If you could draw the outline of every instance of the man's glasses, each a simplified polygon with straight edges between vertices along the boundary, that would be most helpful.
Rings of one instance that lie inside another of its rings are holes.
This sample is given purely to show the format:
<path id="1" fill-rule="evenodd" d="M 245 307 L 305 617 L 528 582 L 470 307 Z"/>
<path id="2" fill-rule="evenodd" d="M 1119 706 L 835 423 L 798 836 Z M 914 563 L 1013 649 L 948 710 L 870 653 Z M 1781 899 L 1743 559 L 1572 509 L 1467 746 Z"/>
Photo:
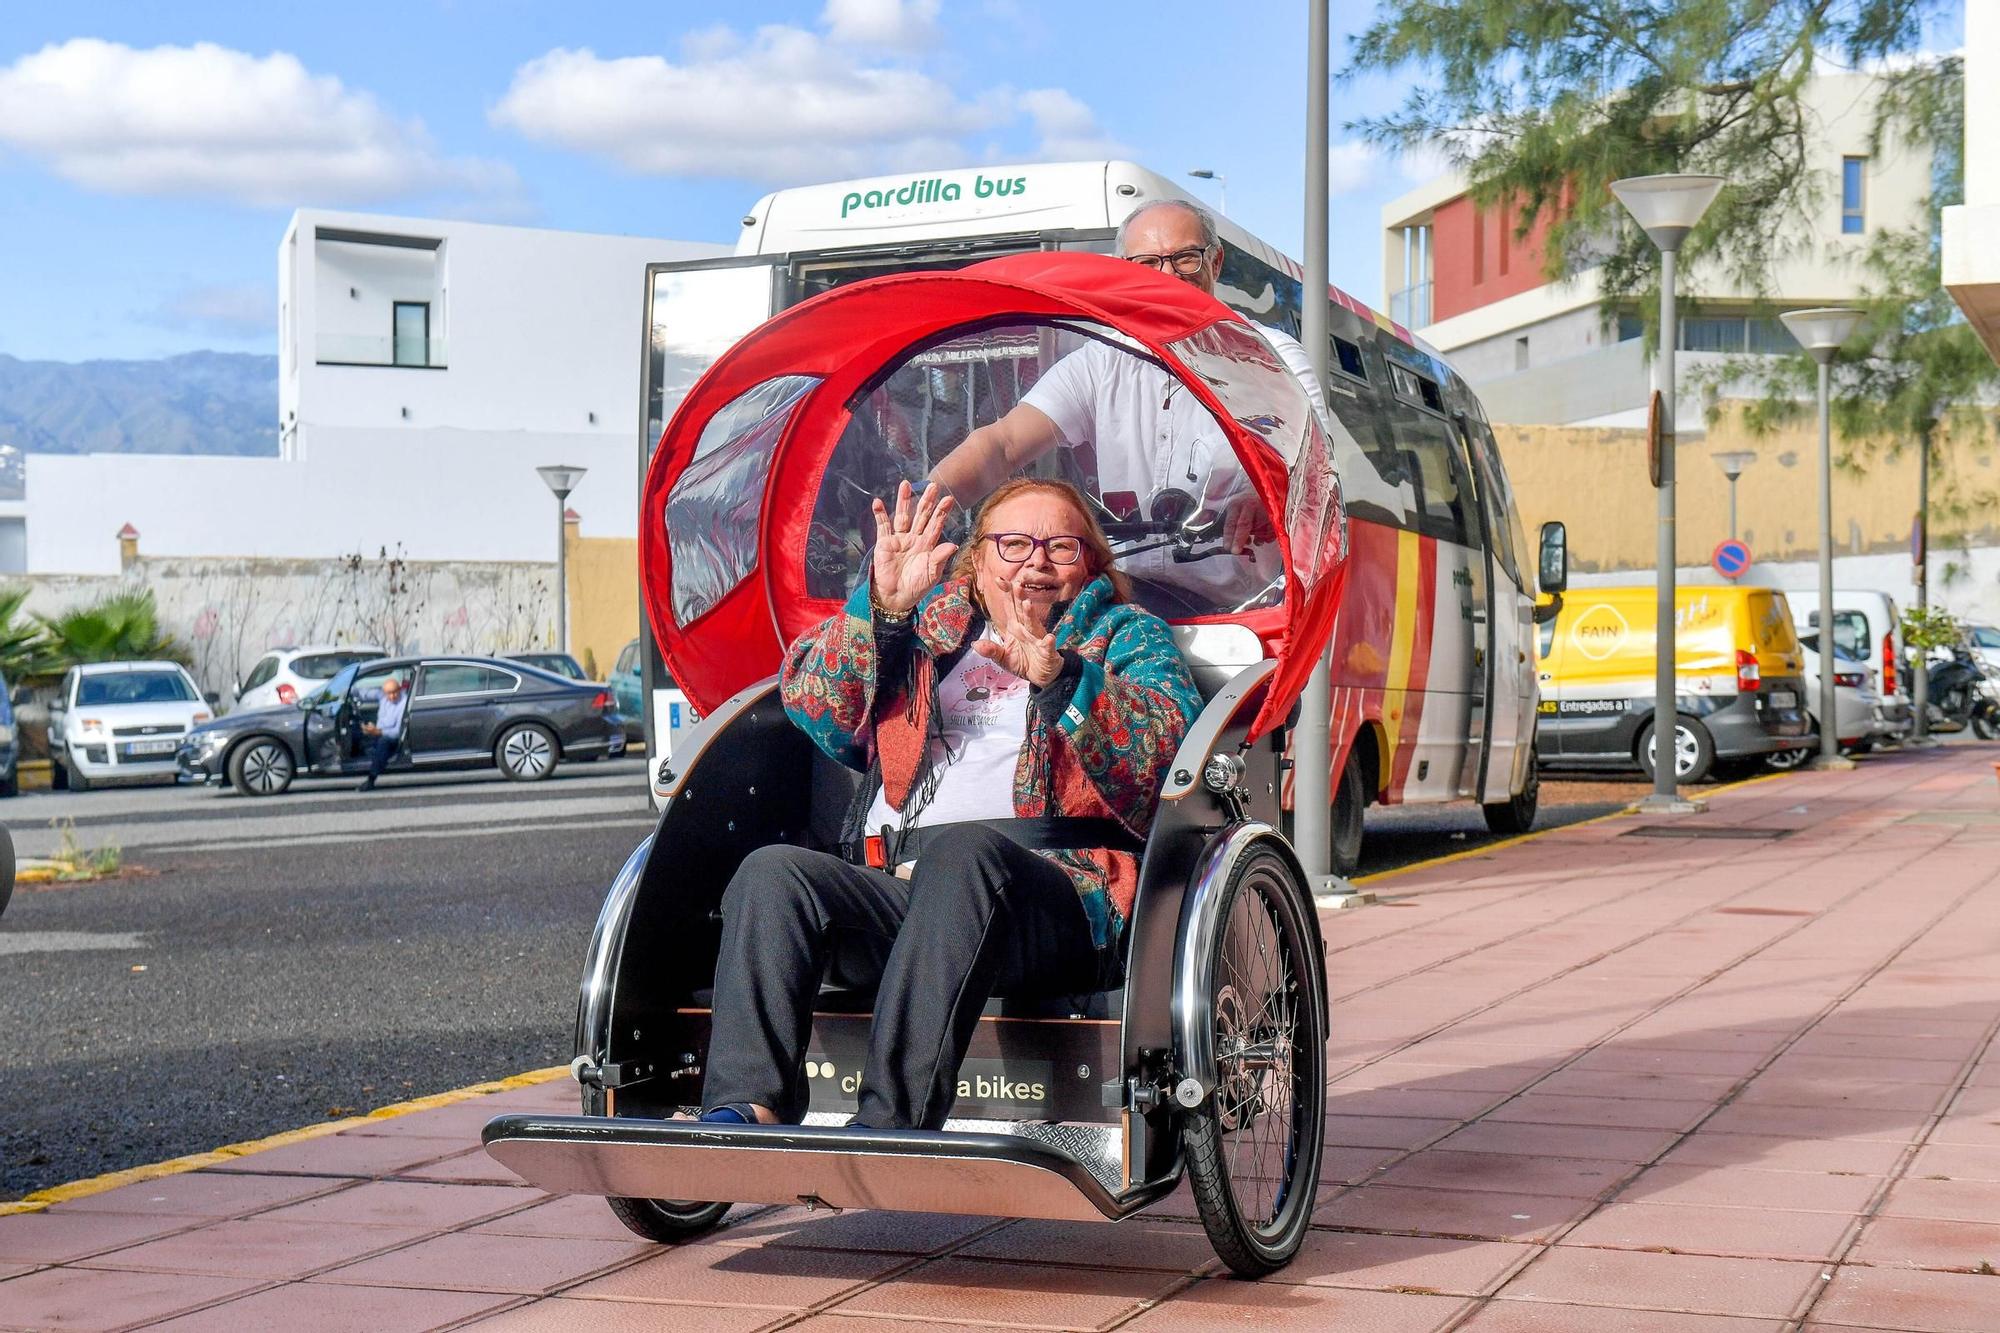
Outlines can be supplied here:
<path id="1" fill-rule="evenodd" d="M 1046 551 L 1049 560 L 1052 564 L 1063 566 L 1073 565 L 1080 559 L 1083 549 L 1083 538 L 1071 535 L 1058 535 L 1041 539 L 1024 533 L 996 533 L 987 536 L 1002 559 L 1013 564 L 1021 564 L 1029 560 L 1038 547 Z"/>
<path id="2" fill-rule="evenodd" d="M 1165 254 L 1137 254 L 1125 256 L 1127 260 L 1162 272 L 1170 270 L 1180 276 L 1191 276 L 1199 272 L 1206 262 L 1210 252 L 1210 247 L 1196 247 Z"/>

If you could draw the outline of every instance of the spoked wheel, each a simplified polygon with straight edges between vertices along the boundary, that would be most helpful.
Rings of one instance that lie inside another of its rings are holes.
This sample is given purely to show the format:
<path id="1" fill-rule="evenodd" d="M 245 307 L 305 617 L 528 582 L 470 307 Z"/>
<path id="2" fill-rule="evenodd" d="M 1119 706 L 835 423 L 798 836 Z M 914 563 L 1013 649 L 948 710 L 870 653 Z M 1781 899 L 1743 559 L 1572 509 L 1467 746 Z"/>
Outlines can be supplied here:
<path id="1" fill-rule="evenodd" d="M 1245 855 L 1233 872 L 1223 900 L 1224 925 L 1214 944 L 1210 1003 L 1219 1082 L 1214 1094 L 1184 1116 L 1183 1140 L 1195 1203 L 1217 1253 L 1236 1275 L 1255 1279 L 1291 1261 L 1307 1232 L 1319 1180 L 1325 1093 L 1323 1006 L 1324 979 L 1313 944 L 1316 923 L 1305 892 L 1280 854 L 1263 847 Z"/>
<path id="2" fill-rule="evenodd" d="M 719 1223 L 732 1205 L 727 1202 L 690 1202 L 614 1197 L 607 1197 L 607 1202 L 615 1216 L 630 1230 L 641 1237 L 661 1243 L 672 1243 L 687 1240 L 709 1231 Z"/>

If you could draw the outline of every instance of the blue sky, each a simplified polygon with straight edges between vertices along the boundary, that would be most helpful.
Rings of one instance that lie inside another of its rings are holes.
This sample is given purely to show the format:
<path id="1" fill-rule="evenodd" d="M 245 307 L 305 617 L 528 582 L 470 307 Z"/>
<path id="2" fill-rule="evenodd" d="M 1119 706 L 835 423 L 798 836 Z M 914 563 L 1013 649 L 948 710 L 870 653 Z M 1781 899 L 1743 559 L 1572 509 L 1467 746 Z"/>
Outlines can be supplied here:
<path id="1" fill-rule="evenodd" d="M 0 352 L 34 360 L 156 356 L 205 347 L 266 352 L 275 346 L 275 250 L 292 207 L 314 205 L 686 239 L 732 241 L 745 206 L 772 187 L 913 167 L 1119 155 L 1174 176 L 1199 166 L 1226 174 L 1230 215 L 1293 255 L 1302 232 L 1303 5 L 1156 3 L 1140 6 L 1031 0 L 823 0 L 550 5 L 540 0 L 353 0 L 335 7 L 183 0 L 172 5 L 10 3 L 0 34 Z M 1380 303 L 1379 208 L 1426 172 L 1347 143 L 1333 152 L 1332 276 L 1340 287 Z M 1403 90 L 1375 79 L 1335 86 L 1334 123 L 1389 107 Z M 1371 7 L 1360 0 L 1337 0 L 1335 64 Z"/>

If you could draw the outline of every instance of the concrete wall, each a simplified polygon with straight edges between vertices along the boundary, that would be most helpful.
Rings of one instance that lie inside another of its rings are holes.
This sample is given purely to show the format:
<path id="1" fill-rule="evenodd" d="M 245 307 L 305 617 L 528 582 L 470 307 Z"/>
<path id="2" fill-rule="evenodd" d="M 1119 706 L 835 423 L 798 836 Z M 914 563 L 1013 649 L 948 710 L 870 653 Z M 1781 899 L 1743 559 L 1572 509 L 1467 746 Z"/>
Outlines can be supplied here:
<path id="1" fill-rule="evenodd" d="M 573 527 L 566 555 L 571 652 L 601 680 L 607 677 L 624 645 L 639 634 L 639 594 L 637 544 L 634 538 L 581 538 Z"/>
<path id="2" fill-rule="evenodd" d="M 199 683 L 231 699 L 235 680 L 268 647 L 315 642 L 375 643 L 392 652 L 500 653 L 548 646 L 554 626 L 553 563 L 399 561 L 390 557 L 308 561 L 140 556 L 131 569 L 116 575 L 37 575 L 20 581 L 30 589 L 26 610 L 48 616 L 90 604 L 112 593 L 138 587 L 152 590 L 164 627 L 187 647 Z"/>
<path id="3" fill-rule="evenodd" d="M 1656 559 L 1656 494 L 1646 476 L 1644 432 L 1630 429 L 1497 426 L 1494 432 L 1530 534 L 1546 519 L 1566 522 L 1572 569 L 1581 575 L 1627 571 L 1649 578 Z M 1758 455 L 1738 480 L 1738 533 L 1759 561 L 1746 578 L 1764 578 L 1786 587 L 1816 586 L 1817 574 L 1788 572 L 1795 565 L 1810 572 L 1818 554 L 1817 429 L 1809 420 L 1764 437 L 1753 436 L 1727 416 L 1701 437 L 1682 436 L 1677 451 L 1677 564 L 1704 570 L 1716 544 L 1728 536 L 1728 482 L 1710 455 L 1741 448 Z M 2000 515 L 2000 435 L 1947 441 L 1932 471 L 1931 585 L 1934 600 L 1954 609 L 1982 607 L 1984 616 L 2000 618 Z M 1908 601 L 1912 587 L 1909 539 L 1917 501 L 1917 459 L 1913 448 L 1892 454 L 1882 443 L 1836 441 L 1833 495 L 1835 551 L 1864 582 Z"/>

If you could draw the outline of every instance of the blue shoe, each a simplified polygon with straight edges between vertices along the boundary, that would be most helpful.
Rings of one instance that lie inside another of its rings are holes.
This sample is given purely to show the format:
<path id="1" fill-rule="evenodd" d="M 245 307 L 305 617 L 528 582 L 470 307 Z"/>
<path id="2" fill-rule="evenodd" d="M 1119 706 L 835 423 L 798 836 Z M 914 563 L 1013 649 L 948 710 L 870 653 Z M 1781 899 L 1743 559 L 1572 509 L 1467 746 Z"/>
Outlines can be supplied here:
<path id="1" fill-rule="evenodd" d="M 737 1124 L 757 1124 L 756 1118 L 748 1104 L 727 1104 L 704 1111 L 698 1120 L 704 1123 Z"/>

